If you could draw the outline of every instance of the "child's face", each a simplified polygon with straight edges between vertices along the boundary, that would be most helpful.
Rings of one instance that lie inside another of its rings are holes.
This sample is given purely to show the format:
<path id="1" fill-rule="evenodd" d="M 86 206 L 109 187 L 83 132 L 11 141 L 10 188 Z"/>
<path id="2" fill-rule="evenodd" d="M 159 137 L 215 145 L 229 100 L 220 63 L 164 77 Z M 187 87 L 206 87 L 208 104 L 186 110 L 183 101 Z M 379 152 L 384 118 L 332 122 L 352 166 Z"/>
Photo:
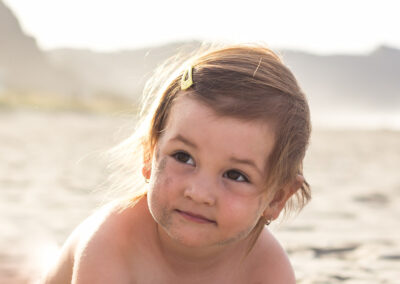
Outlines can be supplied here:
<path id="1" fill-rule="evenodd" d="M 149 208 L 155 220 L 170 237 L 188 246 L 197 247 L 223 245 L 242 239 L 250 233 L 264 212 L 268 216 L 272 197 L 266 193 L 264 186 L 267 169 L 267 161 L 274 144 L 274 132 L 268 123 L 252 121 L 248 122 L 229 117 L 222 117 L 215 114 L 212 109 L 190 97 L 182 96 L 173 104 L 166 127 L 156 147 L 151 169 L 148 196 Z"/>

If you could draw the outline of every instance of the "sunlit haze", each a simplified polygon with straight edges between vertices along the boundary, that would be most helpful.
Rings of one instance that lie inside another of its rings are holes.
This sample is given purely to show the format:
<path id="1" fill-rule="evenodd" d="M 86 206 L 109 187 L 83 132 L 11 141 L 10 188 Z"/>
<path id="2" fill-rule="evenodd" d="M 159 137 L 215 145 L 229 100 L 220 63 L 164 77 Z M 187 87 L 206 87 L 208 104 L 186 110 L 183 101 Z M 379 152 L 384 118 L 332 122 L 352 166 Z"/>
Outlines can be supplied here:
<path id="1" fill-rule="evenodd" d="M 296 1 L 283 0 L 279 1 L 215 1 L 210 0 L 196 1 L 152 1 L 99 0 L 95 1 L 64 0 L 3 0 L 17 16 L 25 32 L 35 37 L 40 47 L 44 49 L 50 49 L 62 47 L 85 48 L 102 51 L 136 48 L 178 40 L 187 40 L 196 39 L 201 40 L 239 42 L 264 42 L 275 48 L 299 49 L 321 54 L 338 53 L 365 53 L 383 44 L 400 48 L 398 1 L 383 0 L 379 1 L 320 1 L 316 0 Z"/>

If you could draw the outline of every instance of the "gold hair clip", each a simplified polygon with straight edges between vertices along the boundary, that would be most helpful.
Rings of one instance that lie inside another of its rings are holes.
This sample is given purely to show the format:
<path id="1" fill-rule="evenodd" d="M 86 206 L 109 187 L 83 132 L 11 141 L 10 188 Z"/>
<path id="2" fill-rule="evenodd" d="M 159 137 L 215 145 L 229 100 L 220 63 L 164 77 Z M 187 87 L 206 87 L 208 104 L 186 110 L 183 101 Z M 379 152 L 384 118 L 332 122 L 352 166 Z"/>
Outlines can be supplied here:
<path id="1" fill-rule="evenodd" d="M 189 66 L 184 72 L 181 79 L 181 90 L 185 90 L 189 88 L 193 85 L 192 70 L 193 69 L 192 66 Z"/>

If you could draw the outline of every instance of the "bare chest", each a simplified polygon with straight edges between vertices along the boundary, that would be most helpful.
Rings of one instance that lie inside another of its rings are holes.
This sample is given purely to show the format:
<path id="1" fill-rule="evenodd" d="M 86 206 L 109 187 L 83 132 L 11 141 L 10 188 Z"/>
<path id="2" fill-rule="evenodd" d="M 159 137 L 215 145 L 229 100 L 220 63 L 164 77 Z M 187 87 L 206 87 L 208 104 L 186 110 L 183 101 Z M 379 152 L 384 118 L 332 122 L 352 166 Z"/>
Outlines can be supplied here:
<path id="1" fill-rule="evenodd" d="M 184 268 L 180 270 L 172 269 L 161 260 L 157 255 L 153 255 L 149 252 L 145 253 L 142 253 L 140 257 L 131 262 L 130 277 L 132 284 L 137 283 L 149 284 L 156 283 L 177 284 L 181 283 L 188 284 L 211 284 L 218 283 L 245 284 L 260 283 L 262 282 L 253 281 L 252 276 L 247 273 L 246 269 L 242 269 L 241 267 L 223 267 L 218 269 L 211 267 L 207 270 L 205 270 L 200 267 L 191 267 L 190 269 Z"/>
<path id="2" fill-rule="evenodd" d="M 149 284 L 156 283 L 177 284 L 181 283 L 188 284 L 196 284 L 231 283 L 233 284 L 238 283 L 249 283 L 248 281 L 244 281 L 243 277 L 240 277 L 237 272 L 232 271 L 224 273 L 216 272 L 195 271 L 191 272 L 179 273 L 173 272 L 167 268 L 162 266 L 158 266 L 153 262 L 151 267 L 147 265 L 138 266 L 132 269 L 130 279 L 132 284 L 137 283 Z"/>
<path id="3" fill-rule="evenodd" d="M 157 284 L 161 283 L 170 284 L 177 284 L 181 283 L 190 284 L 208 284 L 219 283 L 241 284 L 264 283 L 256 280 L 250 268 L 226 266 L 218 269 L 211 266 L 207 271 L 194 265 L 189 269 L 172 269 L 162 260 L 157 252 L 152 250 L 149 244 L 137 244 L 134 247 L 126 248 L 122 250 L 111 245 L 107 246 L 103 244 L 93 247 L 94 244 L 90 245 L 84 250 L 75 267 L 76 279 L 82 280 L 74 283 L 97 283 L 140 284 Z"/>

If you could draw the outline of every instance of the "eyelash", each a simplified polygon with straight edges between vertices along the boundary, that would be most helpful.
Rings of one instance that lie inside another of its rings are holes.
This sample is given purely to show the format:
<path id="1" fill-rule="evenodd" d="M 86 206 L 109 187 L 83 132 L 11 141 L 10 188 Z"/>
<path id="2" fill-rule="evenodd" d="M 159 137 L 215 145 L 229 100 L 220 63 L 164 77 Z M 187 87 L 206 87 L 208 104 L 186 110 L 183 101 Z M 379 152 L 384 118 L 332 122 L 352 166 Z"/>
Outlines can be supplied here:
<path id="1" fill-rule="evenodd" d="M 188 160 L 184 161 L 179 158 L 179 156 L 184 155 L 188 158 L 194 160 L 193 159 L 188 153 L 187 153 L 183 151 L 179 151 L 175 153 L 172 156 L 175 160 L 181 163 L 188 164 L 187 161 Z M 195 165 L 193 160 L 193 164 L 189 164 L 190 165 Z"/>
<path id="2" fill-rule="evenodd" d="M 241 171 L 235 170 L 227 170 L 223 175 L 223 177 L 230 179 L 237 182 L 244 182 L 249 183 L 250 181 L 248 177 L 243 173 Z M 187 164 L 195 166 L 195 164 L 193 158 L 187 153 L 183 151 L 179 151 L 173 154 L 172 155 L 172 156 L 176 161 L 180 163 Z M 243 180 L 238 180 L 234 178 L 230 178 L 228 175 L 229 173 L 233 173 L 238 174 L 237 178 L 241 178 Z M 193 161 L 193 163 L 188 163 L 189 159 Z M 185 158 L 188 158 L 186 161 Z M 184 155 L 184 157 L 181 156 Z"/>
<path id="3" fill-rule="evenodd" d="M 247 176 L 241 172 L 237 170 L 230 170 L 226 172 L 225 172 L 223 176 L 228 178 L 230 179 L 232 178 L 227 177 L 228 173 L 232 173 L 239 174 L 239 178 L 240 176 L 243 180 L 232 179 L 232 180 L 239 182 L 244 182 L 248 183 L 250 182 Z"/>

